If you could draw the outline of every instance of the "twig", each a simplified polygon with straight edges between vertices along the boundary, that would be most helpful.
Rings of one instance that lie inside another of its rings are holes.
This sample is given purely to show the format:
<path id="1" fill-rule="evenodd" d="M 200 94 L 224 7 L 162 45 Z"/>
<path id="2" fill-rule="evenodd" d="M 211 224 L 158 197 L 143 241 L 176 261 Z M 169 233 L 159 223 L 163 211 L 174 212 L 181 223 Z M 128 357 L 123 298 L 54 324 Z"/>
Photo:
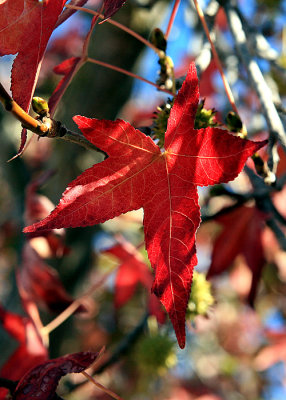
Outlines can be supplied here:
<path id="1" fill-rule="evenodd" d="M 230 28 L 240 57 L 247 70 L 250 79 L 254 89 L 258 96 L 263 109 L 267 124 L 269 128 L 270 134 L 275 136 L 280 141 L 285 151 L 286 149 L 286 137 L 283 125 L 276 109 L 273 103 L 271 91 L 265 81 L 265 80 L 257 63 L 250 54 L 248 48 L 246 35 L 240 19 L 235 8 L 227 3 L 225 4 L 225 10 Z"/>
<path id="2" fill-rule="evenodd" d="M 150 48 L 159 55 L 161 54 L 161 51 L 153 45 L 153 44 L 131 29 L 120 23 L 110 18 L 105 21 L 105 22 L 109 23 L 124 31 L 130 35 L 134 37 Z M 65 7 L 69 9 L 83 11 L 92 15 L 97 16 L 101 19 L 104 19 L 104 16 L 100 13 L 93 10 L 82 7 L 79 7 L 74 5 L 66 4 Z"/>
<path id="3" fill-rule="evenodd" d="M 100 366 L 95 372 L 97 374 L 101 374 L 104 370 L 120 360 L 121 356 L 125 354 L 129 351 L 130 351 L 131 347 L 137 340 L 143 331 L 147 323 L 148 317 L 149 315 L 150 314 L 146 313 L 138 324 L 130 333 L 125 336 L 114 351 L 110 358 L 105 361 L 105 363 Z"/>
<path id="4" fill-rule="evenodd" d="M 41 122 L 35 119 L 25 112 L 10 96 L 0 82 L 0 100 L 7 111 L 12 113 L 22 124 L 22 126 L 40 135 L 45 135 L 49 131 L 49 127 Z"/>
<path id="5" fill-rule="evenodd" d="M 223 83 L 227 96 L 232 107 L 235 112 L 239 115 L 238 109 L 237 109 L 233 95 L 230 87 L 224 73 L 220 60 L 212 40 L 210 34 L 208 27 L 205 20 L 203 12 L 197 0 L 193 0 L 198 14 L 202 24 L 207 37 L 211 46 L 212 51 L 215 62 L 218 69 L 221 75 Z"/>
<path id="6" fill-rule="evenodd" d="M 180 0 L 175 0 L 175 2 L 172 11 L 169 21 L 165 36 L 166 40 L 168 39 L 169 35 L 173 25 L 178 9 L 179 8 Z"/>
<path id="7" fill-rule="evenodd" d="M 58 121 L 56 121 L 51 118 L 45 117 L 45 121 L 43 122 L 34 118 L 25 112 L 10 96 L 0 82 L 0 100 L 6 110 L 10 112 L 21 122 L 23 127 L 35 133 L 41 137 L 46 137 L 53 138 L 62 139 L 68 142 L 72 142 L 80 145 L 84 147 L 89 150 L 97 151 L 105 155 L 105 153 L 90 142 L 82 135 L 68 130 Z"/>
<path id="8" fill-rule="evenodd" d="M 112 397 L 117 400 L 123 400 L 123 398 L 122 398 L 109 389 L 108 389 L 95 380 L 94 378 L 84 371 L 80 372 L 90 381 L 96 386 L 103 391 Z"/>
<path id="9" fill-rule="evenodd" d="M 149 313 L 145 313 L 145 314 L 141 320 L 135 328 L 128 334 L 124 336 L 124 337 L 112 354 L 98 369 L 95 369 L 94 374 L 100 374 L 104 372 L 108 368 L 120 360 L 122 355 L 124 355 L 131 351 L 132 347 L 136 342 L 140 336 L 147 324 Z M 86 382 L 83 382 L 79 384 L 75 384 L 70 386 L 71 391 L 76 389 Z"/>
<path id="10" fill-rule="evenodd" d="M 270 218 L 265 222 L 275 235 L 276 238 L 282 250 L 286 251 L 286 240 L 284 232 L 281 229 L 273 218 Z"/>
<path id="11" fill-rule="evenodd" d="M 58 104 L 72 81 L 74 77 L 80 69 L 86 62 L 86 59 L 88 55 L 88 48 L 90 41 L 92 33 L 96 24 L 98 18 L 94 17 L 91 22 L 91 25 L 89 30 L 84 40 L 83 44 L 82 53 L 79 60 L 75 66 L 75 67 L 71 72 L 67 79 L 63 80 L 63 82 L 60 93 L 58 97 L 56 95 L 56 100 L 51 101 L 52 98 L 53 100 L 53 93 L 49 101 L 50 107 L 50 114 L 53 118 L 53 116 L 56 110 Z"/>
<path id="12" fill-rule="evenodd" d="M 59 326 L 75 312 L 79 307 L 82 303 L 85 298 L 89 296 L 99 287 L 104 283 L 110 274 L 110 272 L 108 272 L 97 282 L 90 287 L 86 292 L 75 300 L 61 313 L 53 320 L 48 324 L 41 329 L 41 335 L 47 335 Z"/>
<path id="13" fill-rule="evenodd" d="M 142 81 L 151 85 L 155 87 L 160 91 L 164 92 L 172 96 L 175 94 L 170 91 L 165 89 L 163 89 L 155 83 L 133 73 L 121 68 L 104 62 L 91 58 L 88 57 L 86 61 L 111 69 L 126 75 L 130 76 L 134 78 Z"/>
<path id="14" fill-rule="evenodd" d="M 200 52 L 197 56 L 195 62 L 197 70 L 198 78 L 200 79 L 202 73 L 206 70 L 210 63 L 212 58 L 211 48 L 210 43 L 207 38 L 206 38 Z M 216 35 L 213 28 L 215 22 L 215 18 L 219 10 L 219 3 L 215 0 L 211 0 L 206 8 L 204 13 L 208 26 L 213 43 Z"/>

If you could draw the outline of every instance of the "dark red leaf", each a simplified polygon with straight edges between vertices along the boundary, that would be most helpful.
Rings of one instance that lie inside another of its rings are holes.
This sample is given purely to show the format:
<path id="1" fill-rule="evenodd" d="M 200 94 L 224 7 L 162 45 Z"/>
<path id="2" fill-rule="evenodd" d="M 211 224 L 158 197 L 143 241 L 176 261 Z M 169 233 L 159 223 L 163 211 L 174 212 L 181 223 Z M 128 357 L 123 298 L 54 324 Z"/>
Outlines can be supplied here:
<path id="1" fill-rule="evenodd" d="M 22 377 L 16 388 L 13 398 L 16 400 L 48 400 L 53 399 L 59 380 L 68 373 L 80 373 L 89 367 L 96 359 L 99 353 L 87 352 L 79 352 L 47 361 L 35 367 Z"/>
<path id="2" fill-rule="evenodd" d="M 248 298 L 250 304 L 253 305 L 257 288 L 265 261 L 261 237 L 265 224 L 265 215 L 254 207 L 241 206 L 231 212 L 216 218 L 217 222 L 223 225 L 223 229 L 220 235 L 216 238 L 213 249 L 211 265 L 207 275 L 207 279 L 226 271 L 238 255 L 241 254 L 245 257 L 246 262 L 252 273 L 252 282 L 250 292 Z"/>
<path id="3" fill-rule="evenodd" d="M 105 20 L 109 18 L 113 15 L 123 6 L 126 1 L 127 0 L 104 0 L 104 14 Z M 103 20 L 102 22 L 104 22 Z"/>
<path id="4" fill-rule="evenodd" d="M 195 67 L 192 62 L 183 86 L 177 96 L 171 111 L 165 136 L 165 148 L 164 152 L 148 137 L 125 121 L 111 121 L 91 119 L 80 116 L 74 118 L 85 137 L 108 154 L 109 158 L 85 171 L 69 185 L 56 209 L 44 220 L 24 229 L 26 233 L 62 227 L 86 226 L 100 223 L 131 210 L 144 208 L 144 227 L 146 247 L 151 264 L 155 271 L 155 278 L 152 289 L 167 310 L 173 324 L 180 346 L 185 347 L 185 314 L 191 288 L 193 269 L 197 262 L 195 242 L 195 234 L 200 222 L 197 187 L 226 182 L 235 178 L 241 170 L 247 158 L 267 143 L 243 140 L 217 128 L 209 128 L 197 130 L 193 128 L 199 98 L 198 83 Z"/>
<path id="5" fill-rule="evenodd" d="M 120 308 L 130 300 L 134 293 L 139 282 L 146 287 L 150 296 L 148 302 L 149 311 L 151 315 L 155 315 L 159 323 L 163 323 L 165 319 L 165 314 L 158 300 L 154 295 L 150 293 L 153 279 L 152 275 L 142 256 L 136 248 L 129 242 L 123 240 L 107 250 L 103 252 L 116 256 L 121 262 L 118 268 L 115 284 L 115 294 L 114 303 L 116 308 Z"/>
<path id="6" fill-rule="evenodd" d="M 17 280 L 19 292 L 24 305 L 27 302 L 33 302 L 37 304 L 37 306 L 46 306 L 50 311 L 58 313 L 62 311 L 70 305 L 73 301 L 72 297 L 67 293 L 62 283 L 56 270 L 48 265 L 42 260 L 34 249 L 27 242 L 23 249 L 22 265 L 17 274 Z M 85 310 L 81 305 L 80 310 L 81 311 Z"/>
<path id="7" fill-rule="evenodd" d="M 137 249 L 130 243 L 127 242 L 119 243 L 112 247 L 104 251 L 117 257 L 121 262 L 118 268 L 115 284 L 115 307 L 118 308 L 122 307 L 127 302 L 128 302 L 135 292 L 137 284 L 140 283 L 144 285 L 147 289 L 151 290 L 152 282 L 153 279 L 151 273 Z"/>

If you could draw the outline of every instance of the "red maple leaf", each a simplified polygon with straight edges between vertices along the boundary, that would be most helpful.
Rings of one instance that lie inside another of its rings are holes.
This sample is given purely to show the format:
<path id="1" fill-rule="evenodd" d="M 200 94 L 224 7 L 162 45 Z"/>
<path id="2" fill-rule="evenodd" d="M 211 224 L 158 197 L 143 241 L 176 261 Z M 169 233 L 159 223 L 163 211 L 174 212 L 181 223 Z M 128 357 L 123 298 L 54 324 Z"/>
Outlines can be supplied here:
<path id="1" fill-rule="evenodd" d="M 12 95 L 15 101 L 26 111 L 28 111 L 37 81 L 39 71 L 45 50 L 58 18 L 62 10 L 66 0 L 46 0 L 42 2 L 34 0 L 2 0 L 0 3 L 0 56 L 11 54 L 17 54 L 13 64 L 11 76 L 11 85 Z M 26 130 L 23 129 L 19 153 L 23 150 L 26 140 Z"/>
<path id="2" fill-rule="evenodd" d="M 223 230 L 215 240 L 213 249 L 211 265 L 207 275 L 207 279 L 222 273 L 230 267 L 232 263 L 239 254 L 243 255 L 248 266 L 252 273 L 252 281 L 248 299 L 249 303 L 253 305 L 255 299 L 257 288 L 265 261 L 262 242 L 262 235 L 265 225 L 265 219 L 266 215 L 261 212 L 255 207 L 242 206 L 237 208 L 233 211 L 215 218 L 217 222 L 223 225 Z"/>
<path id="3" fill-rule="evenodd" d="M 19 382 L 13 395 L 13 400 L 37 400 L 48 400 L 54 398 L 56 389 L 59 381 L 61 377 L 69 373 L 79 373 L 87 369 L 96 359 L 99 353 L 89 352 L 79 352 L 47 361 L 37 366 L 24 375 Z"/>
<path id="4" fill-rule="evenodd" d="M 241 170 L 247 158 L 266 143 L 244 140 L 229 134 L 224 130 L 210 127 L 198 130 L 193 128 L 199 98 L 198 81 L 194 64 L 192 62 L 183 86 L 177 96 L 171 111 L 165 136 L 165 147 L 164 152 L 148 137 L 125 121 L 120 120 L 114 121 L 99 120 L 78 116 L 73 118 L 87 139 L 107 153 L 109 158 L 85 171 L 77 179 L 70 183 L 56 209 L 44 220 L 24 229 L 25 233 L 61 227 L 69 227 L 86 226 L 100 223 L 131 210 L 144 208 L 144 227 L 146 247 L 151 264 L 155 271 L 155 278 L 152 289 L 167 310 L 172 322 L 181 348 L 185 346 L 185 314 L 190 292 L 193 269 L 197 262 L 195 242 L 195 234 L 200 222 L 197 187 L 229 181 L 235 178 Z"/>

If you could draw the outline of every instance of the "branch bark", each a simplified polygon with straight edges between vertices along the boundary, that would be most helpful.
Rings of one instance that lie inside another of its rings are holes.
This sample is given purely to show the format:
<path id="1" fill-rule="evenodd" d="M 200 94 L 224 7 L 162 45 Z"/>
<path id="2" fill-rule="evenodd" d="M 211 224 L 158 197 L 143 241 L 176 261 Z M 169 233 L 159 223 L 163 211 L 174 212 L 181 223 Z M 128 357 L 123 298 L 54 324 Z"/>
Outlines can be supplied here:
<path id="1" fill-rule="evenodd" d="M 281 144 L 286 152 L 286 136 L 284 128 L 273 101 L 271 92 L 267 84 L 257 63 L 250 53 L 247 44 L 247 39 L 246 34 L 236 8 L 233 4 L 227 3 L 224 6 L 230 28 L 239 56 L 247 71 L 249 78 L 256 93 L 260 101 L 267 124 L 271 135 L 273 135 Z"/>
<path id="2" fill-rule="evenodd" d="M 49 117 L 45 117 L 42 119 L 36 119 L 31 116 L 24 111 L 10 96 L 1 83 L 0 84 L 0 100 L 7 112 L 11 112 L 14 117 L 20 121 L 23 127 L 35 133 L 41 137 L 45 137 L 61 139 L 65 140 L 65 141 L 74 143 L 86 148 L 86 149 L 96 151 L 106 155 L 105 153 L 90 142 L 82 135 L 67 129 L 60 122 L 53 119 Z"/>

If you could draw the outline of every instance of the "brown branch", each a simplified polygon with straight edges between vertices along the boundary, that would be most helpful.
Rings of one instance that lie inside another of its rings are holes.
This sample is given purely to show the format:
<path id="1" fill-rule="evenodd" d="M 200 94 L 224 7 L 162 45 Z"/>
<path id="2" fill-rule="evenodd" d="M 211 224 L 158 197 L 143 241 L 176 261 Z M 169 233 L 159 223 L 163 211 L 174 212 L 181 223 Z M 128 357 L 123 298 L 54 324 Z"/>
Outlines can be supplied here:
<path id="1" fill-rule="evenodd" d="M 63 126 L 60 122 L 53 119 L 48 116 L 42 118 L 36 119 L 31 116 L 22 109 L 10 96 L 0 82 L 0 100 L 7 112 L 11 112 L 14 117 L 19 121 L 20 121 L 23 127 L 42 137 L 57 138 L 80 145 L 85 148 L 89 150 L 100 152 L 105 155 L 105 153 L 90 142 L 82 135 L 75 132 L 70 131 Z"/>
<path id="2" fill-rule="evenodd" d="M 41 122 L 35 119 L 25 112 L 10 96 L 0 82 L 0 99 L 6 111 L 11 112 L 21 123 L 24 128 L 26 128 L 39 135 L 46 135 L 49 129 L 49 127 Z"/>

